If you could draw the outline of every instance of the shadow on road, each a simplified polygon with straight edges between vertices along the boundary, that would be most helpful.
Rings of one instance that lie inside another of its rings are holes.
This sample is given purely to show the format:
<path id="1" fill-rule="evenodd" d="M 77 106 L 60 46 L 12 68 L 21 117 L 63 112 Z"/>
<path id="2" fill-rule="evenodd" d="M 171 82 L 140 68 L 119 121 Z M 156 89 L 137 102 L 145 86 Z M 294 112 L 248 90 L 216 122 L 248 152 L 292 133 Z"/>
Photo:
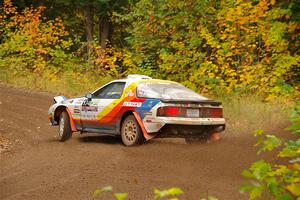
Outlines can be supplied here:
<path id="1" fill-rule="evenodd" d="M 120 138 L 118 137 L 111 136 L 105 135 L 96 135 L 98 136 L 92 135 L 93 136 L 89 135 L 85 135 L 87 136 L 83 136 L 79 138 L 78 137 L 79 142 L 88 143 L 95 143 L 112 144 L 117 144 L 121 145 L 122 143 Z"/>

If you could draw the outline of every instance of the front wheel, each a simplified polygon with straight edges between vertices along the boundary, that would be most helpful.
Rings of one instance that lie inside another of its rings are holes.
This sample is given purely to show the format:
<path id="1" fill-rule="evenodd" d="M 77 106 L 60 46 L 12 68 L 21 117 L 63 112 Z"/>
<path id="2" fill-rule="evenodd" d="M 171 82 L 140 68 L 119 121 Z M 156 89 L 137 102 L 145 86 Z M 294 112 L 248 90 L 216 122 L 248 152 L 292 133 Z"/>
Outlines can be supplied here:
<path id="1" fill-rule="evenodd" d="M 134 146 L 140 144 L 144 141 L 144 137 L 142 133 L 141 129 L 136 119 L 133 115 L 130 115 L 126 117 L 122 124 L 121 129 L 121 135 L 122 141 L 125 146 Z"/>
<path id="2" fill-rule="evenodd" d="M 59 140 L 63 142 L 71 138 L 72 134 L 72 132 L 70 124 L 69 116 L 67 112 L 65 111 L 63 111 L 60 116 L 59 127 Z"/>

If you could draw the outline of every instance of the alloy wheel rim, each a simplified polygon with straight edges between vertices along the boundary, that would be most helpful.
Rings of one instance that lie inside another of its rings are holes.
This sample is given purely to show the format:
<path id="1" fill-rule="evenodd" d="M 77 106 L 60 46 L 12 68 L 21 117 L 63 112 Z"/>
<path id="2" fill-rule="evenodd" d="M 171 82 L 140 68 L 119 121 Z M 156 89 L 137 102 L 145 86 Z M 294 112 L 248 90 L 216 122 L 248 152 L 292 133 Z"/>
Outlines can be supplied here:
<path id="1" fill-rule="evenodd" d="M 132 142 L 134 141 L 137 136 L 137 128 L 136 124 L 132 121 L 128 121 L 125 125 L 125 136 L 127 141 Z"/>

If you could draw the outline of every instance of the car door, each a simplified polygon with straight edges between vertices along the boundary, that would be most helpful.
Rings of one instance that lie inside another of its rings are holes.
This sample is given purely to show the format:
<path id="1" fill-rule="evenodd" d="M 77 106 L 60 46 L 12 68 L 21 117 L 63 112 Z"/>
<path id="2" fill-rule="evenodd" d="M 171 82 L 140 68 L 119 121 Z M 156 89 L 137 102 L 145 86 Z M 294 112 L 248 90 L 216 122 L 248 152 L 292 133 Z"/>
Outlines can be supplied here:
<path id="1" fill-rule="evenodd" d="M 113 82 L 106 85 L 93 93 L 91 100 L 85 100 L 82 105 L 81 116 L 81 122 L 84 130 L 88 131 L 105 132 L 111 132 L 115 130 L 116 124 L 114 118 L 116 117 L 112 114 L 112 110 L 117 106 L 121 99 L 126 82 Z"/>

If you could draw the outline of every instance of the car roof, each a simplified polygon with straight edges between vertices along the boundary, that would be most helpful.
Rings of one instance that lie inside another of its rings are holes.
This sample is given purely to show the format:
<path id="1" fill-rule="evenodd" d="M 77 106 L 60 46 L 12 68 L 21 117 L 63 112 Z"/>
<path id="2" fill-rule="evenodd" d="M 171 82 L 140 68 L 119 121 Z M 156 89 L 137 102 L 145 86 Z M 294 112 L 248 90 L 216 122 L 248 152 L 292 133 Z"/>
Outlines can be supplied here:
<path id="1" fill-rule="evenodd" d="M 120 79 L 112 81 L 113 82 L 124 82 L 128 83 L 126 84 L 127 86 L 131 84 L 132 83 L 137 83 L 135 84 L 144 83 L 156 82 L 167 83 L 178 83 L 176 82 L 167 80 L 157 79 L 152 79 L 151 77 L 143 75 L 135 74 L 131 74 L 133 75 L 129 75 L 125 78 L 124 79 Z"/>
<path id="2" fill-rule="evenodd" d="M 91 93 L 93 93 L 111 83 L 118 82 L 124 82 L 126 83 L 125 87 L 126 89 L 129 85 L 133 84 L 146 83 L 154 82 L 159 83 L 173 83 L 180 84 L 178 83 L 173 81 L 157 79 L 152 79 L 151 77 L 143 75 L 135 74 L 130 74 L 132 75 L 128 75 L 126 78 L 122 79 L 118 79 L 110 82 L 96 89 L 96 90 Z"/>

